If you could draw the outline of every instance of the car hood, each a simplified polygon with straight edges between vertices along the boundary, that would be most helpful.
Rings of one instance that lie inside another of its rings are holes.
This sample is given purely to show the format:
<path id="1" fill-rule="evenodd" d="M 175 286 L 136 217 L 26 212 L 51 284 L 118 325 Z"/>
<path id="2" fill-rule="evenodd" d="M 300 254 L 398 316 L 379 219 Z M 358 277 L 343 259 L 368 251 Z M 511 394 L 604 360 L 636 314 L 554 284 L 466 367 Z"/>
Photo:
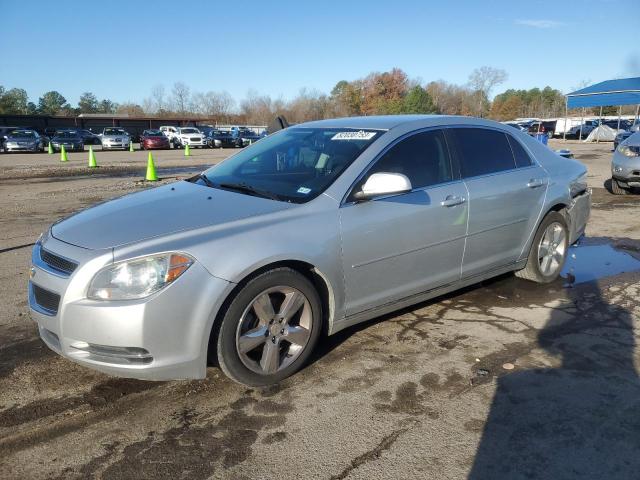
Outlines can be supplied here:
<path id="1" fill-rule="evenodd" d="M 124 196 L 81 211 L 53 225 L 51 232 L 52 236 L 67 243 L 89 249 L 113 248 L 172 233 L 216 225 L 291 208 L 292 204 L 199 185 L 185 181 L 184 181 Z"/>

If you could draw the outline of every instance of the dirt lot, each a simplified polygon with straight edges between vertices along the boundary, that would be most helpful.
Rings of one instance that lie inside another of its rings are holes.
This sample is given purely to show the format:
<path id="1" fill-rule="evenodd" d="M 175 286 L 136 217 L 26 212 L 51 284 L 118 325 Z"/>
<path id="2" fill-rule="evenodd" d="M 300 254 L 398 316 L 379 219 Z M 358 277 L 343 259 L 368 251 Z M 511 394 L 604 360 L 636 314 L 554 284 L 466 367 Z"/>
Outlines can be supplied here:
<path id="1" fill-rule="evenodd" d="M 31 244 L 51 222 L 78 209 L 147 186 L 139 182 L 146 162 L 146 152 L 98 152 L 99 172 L 87 175 L 85 154 L 71 154 L 71 163 L 62 166 L 50 155 L 0 155 L 0 302 L 0 478 L 22 479 L 59 478 L 230 478 L 234 479 L 309 478 L 327 479 L 442 478 L 636 478 L 640 467 L 640 356 L 634 347 L 638 337 L 640 246 L 640 197 L 615 197 L 603 189 L 611 156 L 611 144 L 590 145 L 554 142 L 554 148 L 568 147 L 589 166 L 594 209 L 586 240 L 573 250 L 568 276 L 551 285 L 537 286 L 508 275 L 352 328 L 324 341 L 309 367 L 276 387 L 249 390 L 229 381 L 215 368 L 209 369 L 207 380 L 154 383 L 107 377 L 58 357 L 41 343 L 28 313 L 26 290 Z M 195 167 L 215 163 L 233 151 L 203 150 L 186 159 L 174 150 L 155 155 L 164 183 L 186 175 Z"/>

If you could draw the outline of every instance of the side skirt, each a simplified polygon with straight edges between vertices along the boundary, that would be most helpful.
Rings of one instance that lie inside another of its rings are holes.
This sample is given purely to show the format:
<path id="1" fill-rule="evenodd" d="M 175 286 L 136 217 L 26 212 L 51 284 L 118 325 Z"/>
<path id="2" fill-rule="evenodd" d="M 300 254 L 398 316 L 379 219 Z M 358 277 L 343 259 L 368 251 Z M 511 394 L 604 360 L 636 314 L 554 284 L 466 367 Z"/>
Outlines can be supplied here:
<path id="1" fill-rule="evenodd" d="M 333 334 L 351 326 L 392 312 L 413 305 L 447 294 L 460 289 L 506 273 L 524 268 L 527 260 L 525 259 L 506 266 L 495 268 L 486 272 L 476 275 L 414 295 L 397 300 L 347 317 L 343 320 L 334 324 L 334 327 L 330 333 Z"/>

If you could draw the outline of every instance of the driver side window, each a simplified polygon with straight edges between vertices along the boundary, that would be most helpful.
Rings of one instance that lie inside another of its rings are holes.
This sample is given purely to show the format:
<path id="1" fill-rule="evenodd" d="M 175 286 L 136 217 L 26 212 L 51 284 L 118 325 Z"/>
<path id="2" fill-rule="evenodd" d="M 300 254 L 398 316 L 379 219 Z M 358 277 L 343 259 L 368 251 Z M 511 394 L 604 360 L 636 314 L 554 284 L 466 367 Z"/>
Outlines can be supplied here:
<path id="1" fill-rule="evenodd" d="M 431 130 L 412 135 L 402 140 L 385 153 L 367 173 L 365 180 L 373 174 L 385 172 L 392 173 L 401 173 L 408 177 L 414 189 L 423 188 L 442 183 L 452 181 L 452 174 L 451 163 L 444 135 L 441 130 Z"/>

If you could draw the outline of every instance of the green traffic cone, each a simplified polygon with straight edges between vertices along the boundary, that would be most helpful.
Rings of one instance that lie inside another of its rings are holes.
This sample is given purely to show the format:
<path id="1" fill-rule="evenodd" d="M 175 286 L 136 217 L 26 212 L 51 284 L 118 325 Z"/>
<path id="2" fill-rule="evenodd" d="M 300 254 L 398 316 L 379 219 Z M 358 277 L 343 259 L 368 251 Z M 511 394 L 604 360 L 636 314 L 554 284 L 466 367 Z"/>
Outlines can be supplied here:
<path id="1" fill-rule="evenodd" d="M 48 154 L 53 154 L 54 152 L 51 142 L 49 142 L 48 145 Z"/>
<path id="2" fill-rule="evenodd" d="M 129 151 L 132 152 L 134 152 L 134 148 L 133 143 L 131 140 L 129 146 Z"/>
<path id="3" fill-rule="evenodd" d="M 190 153 L 190 149 L 189 144 L 186 144 L 185 147 L 184 156 L 188 156 L 192 155 Z"/>
<path id="4" fill-rule="evenodd" d="M 89 168 L 95 168 L 98 166 L 97 163 L 94 151 L 93 152 L 92 146 L 89 146 Z"/>
<path id="5" fill-rule="evenodd" d="M 63 162 L 67 162 L 68 160 L 67 154 L 65 149 L 64 145 L 61 145 L 60 157 L 60 161 Z"/>
<path id="6" fill-rule="evenodd" d="M 148 155 L 148 159 L 146 175 L 145 180 L 148 181 L 158 181 L 158 177 L 157 176 L 153 159 L 151 152 L 149 152 Z"/>

